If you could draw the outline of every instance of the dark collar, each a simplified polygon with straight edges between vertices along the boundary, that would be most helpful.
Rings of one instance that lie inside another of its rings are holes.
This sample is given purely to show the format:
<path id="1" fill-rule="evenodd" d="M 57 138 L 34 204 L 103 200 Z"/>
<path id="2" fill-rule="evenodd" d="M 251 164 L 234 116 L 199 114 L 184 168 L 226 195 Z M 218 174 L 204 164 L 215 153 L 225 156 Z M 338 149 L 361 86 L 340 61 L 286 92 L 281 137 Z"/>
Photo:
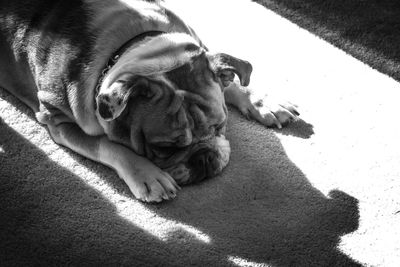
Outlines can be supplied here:
<path id="1" fill-rule="evenodd" d="M 113 54 L 109 59 L 105 67 L 102 71 L 97 82 L 95 89 L 95 97 L 97 97 L 99 90 L 104 79 L 104 78 L 108 72 L 117 62 L 122 55 L 127 51 L 130 46 L 143 40 L 147 37 L 150 37 L 159 35 L 165 33 L 161 31 L 147 31 L 136 36 L 129 40 L 125 43 L 115 52 Z"/>

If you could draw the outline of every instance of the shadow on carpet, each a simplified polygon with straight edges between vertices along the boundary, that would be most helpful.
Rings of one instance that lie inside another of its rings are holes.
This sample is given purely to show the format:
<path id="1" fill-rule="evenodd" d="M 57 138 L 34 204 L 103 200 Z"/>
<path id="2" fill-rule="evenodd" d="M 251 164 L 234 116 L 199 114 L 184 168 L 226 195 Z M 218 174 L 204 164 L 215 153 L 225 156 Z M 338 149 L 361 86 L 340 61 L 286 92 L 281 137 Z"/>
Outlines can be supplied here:
<path id="1" fill-rule="evenodd" d="M 156 238 L 143 229 L 121 217 L 112 203 L 100 193 L 89 186 L 78 176 L 53 161 L 40 149 L 10 127 L 0 115 L 0 144 L 4 152 L 0 154 L 1 170 L 0 205 L 0 262 L 6 265 L 105 265 L 186 266 L 190 265 L 231 266 L 236 257 L 250 261 L 267 263 L 273 266 L 362 266 L 337 249 L 340 237 L 357 229 L 359 220 L 358 201 L 344 192 L 333 190 L 327 197 L 311 185 L 307 178 L 287 156 L 278 138 L 273 131 L 266 131 L 264 127 L 244 119 L 235 111 L 231 110 L 228 126 L 228 135 L 232 148 L 231 162 L 221 176 L 197 185 L 184 187 L 176 200 L 158 205 L 144 205 L 156 214 L 175 221 L 189 225 L 207 234 L 211 242 L 200 242 L 181 229 L 171 230 L 165 241 Z M 96 172 L 105 182 L 112 185 L 119 193 L 130 196 L 129 190 L 111 170 L 66 150 L 81 164 Z M 32 118 L 33 114 L 5 92 L 1 92 L 0 96 Z M 299 122 L 298 127 L 303 128 L 298 136 L 305 138 L 312 132 L 310 124 Z M 286 134 L 297 131 L 292 127 Z M 33 133 L 36 129 L 27 129 Z"/>
<path id="2" fill-rule="evenodd" d="M 128 262 L 146 265 L 160 265 L 164 262 L 174 262 L 173 256 L 168 257 L 168 245 L 129 223 L 118 215 L 114 206 L 98 192 L 86 184 L 77 176 L 48 158 L 46 154 L 9 127 L 0 118 L 0 142 L 5 153 L 0 155 L 1 166 L 0 171 L 1 182 L 0 189 L 0 237 L 0 266 L 56 266 L 60 265 L 87 266 L 121 265 Z"/>

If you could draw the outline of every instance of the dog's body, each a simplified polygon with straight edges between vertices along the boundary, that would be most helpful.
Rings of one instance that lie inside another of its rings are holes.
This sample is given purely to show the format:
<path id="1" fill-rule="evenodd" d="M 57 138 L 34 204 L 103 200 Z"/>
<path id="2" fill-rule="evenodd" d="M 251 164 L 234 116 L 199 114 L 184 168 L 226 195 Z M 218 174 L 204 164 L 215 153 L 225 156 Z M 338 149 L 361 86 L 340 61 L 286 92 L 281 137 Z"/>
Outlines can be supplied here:
<path id="1" fill-rule="evenodd" d="M 143 201 L 157 201 L 173 198 L 179 188 L 176 181 L 182 184 L 216 175 L 225 167 L 229 159 L 229 144 L 223 137 L 227 115 L 223 89 L 225 89 L 225 99 L 245 113 L 268 126 L 286 123 L 296 115 L 295 107 L 285 106 L 278 112 L 261 115 L 250 102 L 245 89 L 232 81 L 235 72 L 240 78 L 242 85 L 248 85 L 251 69 L 250 64 L 225 54 L 210 54 L 191 28 L 170 11 L 157 4 L 139 1 L 95 0 L 54 1 L 48 0 L 24 1 L 20 0 L 6 1 L 0 0 L 0 86 L 8 90 L 33 109 L 39 122 L 46 124 L 54 141 L 67 147 L 84 156 L 114 168 L 127 184 L 134 195 Z M 109 59 L 124 47 L 118 58 L 110 64 Z"/>

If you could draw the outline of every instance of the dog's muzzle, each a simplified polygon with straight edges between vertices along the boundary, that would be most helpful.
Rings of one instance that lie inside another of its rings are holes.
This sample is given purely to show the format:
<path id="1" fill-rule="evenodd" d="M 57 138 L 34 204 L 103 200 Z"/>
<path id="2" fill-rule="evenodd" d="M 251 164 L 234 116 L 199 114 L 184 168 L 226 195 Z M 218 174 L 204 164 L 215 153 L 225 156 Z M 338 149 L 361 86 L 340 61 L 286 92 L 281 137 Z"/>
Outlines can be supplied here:
<path id="1" fill-rule="evenodd" d="M 200 182 L 207 178 L 211 178 L 221 173 L 228 163 L 230 155 L 230 145 L 223 135 L 221 135 L 204 142 L 199 143 L 191 147 L 191 152 L 187 154 L 187 157 L 182 158 L 172 166 L 162 168 L 166 171 L 181 185 Z"/>
<path id="2" fill-rule="evenodd" d="M 203 148 L 194 153 L 188 160 L 188 166 L 192 174 L 189 182 L 194 183 L 199 182 L 207 178 L 210 178 L 215 176 L 219 173 L 220 169 L 219 164 L 220 166 L 219 156 L 217 150 L 207 148 Z"/>

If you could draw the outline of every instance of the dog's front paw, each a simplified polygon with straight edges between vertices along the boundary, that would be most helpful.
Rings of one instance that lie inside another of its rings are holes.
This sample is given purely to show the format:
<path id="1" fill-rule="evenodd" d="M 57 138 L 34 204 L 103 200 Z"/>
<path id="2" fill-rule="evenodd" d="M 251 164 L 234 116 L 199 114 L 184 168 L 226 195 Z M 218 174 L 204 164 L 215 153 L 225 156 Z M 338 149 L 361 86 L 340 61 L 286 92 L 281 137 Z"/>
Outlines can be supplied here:
<path id="1" fill-rule="evenodd" d="M 254 119 L 264 125 L 268 127 L 275 127 L 279 128 L 279 129 L 293 121 L 297 120 L 300 114 L 297 109 L 297 105 L 293 104 L 289 102 L 278 103 L 270 103 L 273 101 L 268 101 L 268 102 L 262 99 L 252 103 L 250 101 L 248 107 L 239 110 L 248 118 Z"/>
<path id="2" fill-rule="evenodd" d="M 259 99 L 254 99 L 254 95 L 250 89 L 233 82 L 225 90 L 224 94 L 226 102 L 238 108 L 241 113 L 248 119 L 253 119 L 268 127 L 276 127 L 281 128 L 292 121 L 296 120 L 299 115 L 296 105 L 289 102 L 280 102 L 265 96 Z"/>
<path id="3" fill-rule="evenodd" d="M 141 164 L 139 168 L 132 168 L 127 170 L 125 169 L 120 175 L 126 183 L 130 189 L 133 195 L 138 199 L 144 202 L 161 202 L 162 200 L 166 200 L 175 199 L 177 192 L 180 188 L 172 177 L 166 172 L 162 170 L 150 162 L 146 162 L 146 164 Z"/>

